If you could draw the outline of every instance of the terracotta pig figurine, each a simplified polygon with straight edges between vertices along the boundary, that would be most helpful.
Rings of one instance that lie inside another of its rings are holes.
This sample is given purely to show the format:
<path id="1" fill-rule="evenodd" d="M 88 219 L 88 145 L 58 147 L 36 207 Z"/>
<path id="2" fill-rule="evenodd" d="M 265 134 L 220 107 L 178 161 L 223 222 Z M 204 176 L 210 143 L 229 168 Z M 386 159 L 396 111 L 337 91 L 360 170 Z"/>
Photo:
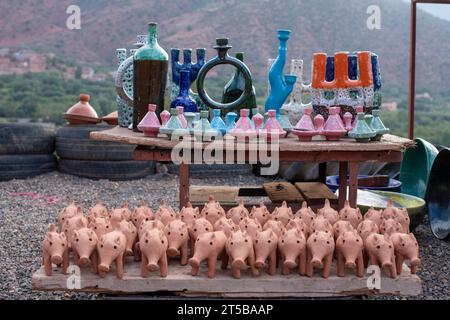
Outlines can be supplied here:
<path id="1" fill-rule="evenodd" d="M 364 220 L 370 220 L 374 222 L 378 227 L 381 225 L 382 219 L 382 210 L 377 210 L 372 207 L 371 206 L 364 216 Z"/>
<path id="2" fill-rule="evenodd" d="M 270 220 L 266 222 L 263 227 L 263 231 L 270 229 L 276 233 L 277 237 L 280 237 L 282 233 L 285 229 L 281 221 Z M 295 225 L 295 222 L 294 223 Z"/>
<path id="3" fill-rule="evenodd" d="M 166 236 L 163 231 L 157 228 L 152 229 L 148 229 L 142 236 L 140 240 L 139 244 L 141 255 L 141 277 L 148 277 L 149 272 L 156 272 L 159 268 L 161 277 L 166 277 L 168 273 L 168 261 L 167 257 L 168 241 Z"/>
<path id="4" fill-rule="evenodd" d="M 252 239 L 246 232 L 239 230 L 232 232 L 228 239 L 226 243 L 226 251 L 228 255 L 231 260 L 231 264 L 232 274 L 234 278 L 240 278 L 241 274 L 241 270 L 243 270 L 246 264 L 250 267 L 251 273 L 255 276 L 259 274 L 258 270 L 255 267 L 255 256 Z"/>
<path id="5" fill-rule="evenodd" d="M 58 221 L 60 227 L 62 230 L 64 222 L 67 220 L 71 218 L 77 214 L 77 212 L 82 211 L 82 208 L 77 206 L 76 205 L 74 201 L 71 201 L 68 206 L 62 209 L 59 214 Z"/>
<path id="6" fill-rule="evenodd" d="M 301 218 L 305 223 L 305 224 L 309 227 L 312 222 L 316 216 L 312 209 L 311 208 L 307 206 L 307 202 L 305 201 L 303 201 L 301 209 L 300 209 L 295 213 L 295 217 Z"/>
<path id="7" fill-rule="evenodd" d="M 333 229 L 334 238 L 335 240 L 346 231 L 353 231 L 354 229 L 350 222 L 349 221 L 339 220 L 334 224 Z"/>
<path id="8" fill-rule="evenodd" d="M 414 274 L 417 272 L 418 267 L 420 263 L 419 254 L 419 247 L 417 241 L 415 237 L 412 233 L 407 234 L 401 233 L 395 233 L 390 236 L 393 243 L 394 247 L 397 275 L 401 275 L 403 267 L 403 263 L 406 259 L 410 261 L 410 265 L 411 273 Z"/>
<path id="9" fill-rule="evenodd" d="M 94 217 L 89 224 L 89 228 L 93 229 L 96 234 L 98 239 L 100 239 L 102 235 L 103 235 L 112 231 L 113 230 L 110 222 L 109 219 L 100 217 Z"/>
<path id="10" fill-rule="evenodd" d="M 311 233 L 315 233 L 317 231 L 322 231 L 326 233 L 329 233 L 333 235 L 333 227 L 327 218 L 326 218 L 322 215 L 317 215 L 312 222 L 310 226 L 310 231 Z"/>
<path id="11" fill-rule="evenodd" d="M 90 208 L 88 214 L 88 219 L 90 223 L 94 218 L 99 217 L 105 218 L 109 218 L 109 214 L 107 208 L 99 201 L 98 200 L 96 204 L 94 207 Z"/>
<path id="12" fill-rule="evenodd" d="M 249 218 L 256 220 L 262 227 L 267 221 L 268 221 L 272 218 L 271 217 L 270 213 L 267 208 L 262 201 L 261 203 L 260 201 L 259 207 L 253 206 L 251 211 L 249 215 L 248 214 Z"/>
<path id="13" fill-rule="evenodd" d="M 189 230 L 190 241 L 191 247 L 191 254 L 193 254 L 194 253 L 195 243 L 196 240 L 199 235 L 205 233 L 214 231 L 214 227 L 213 226 L 209 221 L 204 218 L 199 218 L 194 221 L 194 223 L 191 228 L 187 229 Z"/>
<path id="14" fill-rule="evenodd" d="M 66 274 L 69 264 L 69 260 L 68 245 L 67 238 L 64 232 L 58 233 L 55 225 L 51 224 L 42 244 L 42 251 L 44 270 L 47 276 L 52 276 L 52 263 L 56 265 L 61 265 L 62 273 Z"/>
<path id="15" fill-rule="evenodd" d="M 199 209 L 198 207 L 194 208 L 190 202 L 188 202 L 185 207 L 182 208 L 179 214 L 182 221 L 186 223 L 188 227 L 192 227 L 194 223 L 195 219 L 199 218 Z"/>
<path id="16" fill-rule="evenodd" d="M 338 237 L 336 241 L 337 263 L 337 274 L 340 278 L 345 276 L 345 267 L 356 270 L 355 272 L 357 277 L 364 277 L 364 270 L 363 249 L 364 247 L 362 238 L 358 234 L 355 230 L 351 231 L 347 231 Z"/>
<path id="17" fill-rule="evenodd" d="M 340 219 L 338 211 L 335 210 L 331 207 L 329 199 L 325 199 L 324 207 L 320 209 L 318 209 L 317 214 L 320 215 L 324 216 L 330 223 L 332 225 L 333 225 Z"/>
<path id="18" fill-rule="evenodd" d="M 385 234 L 390 235 L 397 232 L 405 233 L 407 232 L 400 223 L 395 220 L 391 218 L 384 220 L 383 221 L 381 224 L 379 229 L 381 234 Z"/>
<path id="19" fill-rule="evenodd" d="M 178 219 L 171 221 L 165 228 L 165 232 L 168 242 L 167 256 L 171 257 L 175 257 L 180 255 L 180 265 L 186 265 L 188 261 L 188 245 L 189 235 L 188 228 L 187 224 L 182 221 L 179 217 Z"/>
<path id="20" fill-rule="evenodd" d="M 306 249 L 306 239 L 303 233 L 298 229 L 294 228 L 283 232 L 281 236 L 278 240 L 278 248 L 281 255 L 281 260 L 282 264 L 281 267 L 283 275 L 288 275 L 291 269 L 295 268 L 297 265 L 296 260 L 299 259 L 299 272 L 302 276 L 306 274 L 306 256 L 307 258 Z"/>
<path id="21" fill-rule="evenodd" d="M 392 241 L 388 235 L 383 235 L 372 233 L 365 239 L 364 244 L 364 248 L 367 253 L 369 257 L 369 261 L 370 265 L 377 265 L 389 270 L 390 276 L 392 278 L 396 278 L 397 274 L 396 269 L 394 251 L 394 247 Z"/>
<path id="22" fill-rule="evenodd" d="M 402 226 L 404 233 L 409 233 L 410 231 L 410 220 L 408 212 L 406 208 L 400 208 L 402 209 L 398 209 L 396 214 L 394 218 L 395 221 L 399 222 Z"/>
<path id="23" fill-rule="evenodd" d="M 160 203 L 160 207 L 157 209 L 156 214 L 156 219 L 160 220 L 164 225 L 166 225 L 171 221 L 172 221 L 176 218 L 176 214 L 172 207 L 168 206 L 165 200 L 161 200 Z"/>
<path id="24" fill-rule="evenodd" d="M 88 226 L 88 222 L 86 218 L 83 215 L 82 211 L 80 210 L 79 210 L 76 215 L 68 219 L 64 222 L 62 231 L 66 234 L 66 238 L 70 240 L 73 236 L 74 231 Z M 69 249 L 71 248 L 71 244 L 69 241 Z"/>
<path id="25" fill-rule="evenodd" d="M 228 211 L 226 215 L 227 218 L 233 220 L 233 221 L 237 226 L 240 222 L 240 221 L 249 216 L 249 211 L 245 208 L 243 199 L 240 199 L 239 205 L 228 210 Z"/>
<path id="26" fill-rule="evenodd" d="M 351 208 L 349 203 L 346 199 L 344 207 L 340 210 L 339 215 L 341 220 L 349 221 L 355 229 L 356 229 L 359 224 L 362 220 L 362 215 L 359 208 Z"/>
<path id="27" fill-rule="evenodd" d="M 333 237 L 330 233 L 326 233 L 322 231 L 318 231 L 312 234 L 311 234 L 307 241 L 307 276 L 312 277 L 314 273 L 314 268 L 323 268 L 322 278 L 327 278 L 330 276 L 332 259 L 335 247 L 335 243 Z"/>
<path id="28" fill-rule="evenodd" d="M 358 226 L 357 231 L 359 235 L 364 241 L 367 237 L 367 236 L 373 233 L 379 233 L 379 230 L 377 224 L 372 220 L 366 219 L 368 220 L 363 220 Z"/>
<path id="29" fill-rule="evenodd" d="M 254 219 L 248 218 L 246 218 L 240 222 L 239 226 L 241 230 L 246 232 L 254 239 L 257 233 L 257 232 L 262 231 L 262 228 L 260 224 Z"/>
<path id="30" fill-rule="evenodd" d="M 263 270 L 265 266 L 267 259 L 268 261 L 268 273 L 273 276 L 276 272 L 276 267 L 277 257 L 276 255 L 277 251 L 278 237 L 271 229 L 257 232 L 255 237 L 253 238 L 253 242 L 255 253 L 256 258 L 255 265 L 259 270 Z"/>
<path id="31" fill-rule="evenodd" d="M 298 218 L 291 219 L 286 226 L 286 230 L 295 229 L 295 228 L 300 230 L 305 236 L 307 238 L 309 237 L 310 233 L 310 229 L 302 219 L 297 217 Z"/>
<path id="32" fill-rule="evenodd" d="M 397 212 L 398 208 L 394 207 L 394 204 L 391 198 L 387 201 L 387 205 L 386 207 L 382 212 L 382 218 L 385 220 L 390 219 L 394 219 L 397 214 Z"/>
<path id="33" fill-rule="evenodd" d="M 154 219 L 154 216 L 152 211 L 143 200 L 142 200 L 139 207 L 135 208 L 131 216 L 131 220 L 137 229 L 138 228 L 139 228 L 143 220 L 149 221 Z"/>
<path id="34" fill-rule="evenodd" d="M 277 221 L 281 221 L 282 222 L 285 227 L 291 218 L 292 220 L 294 217 L 293 213 L 291 208 L 287 206 L 287 202 L 283 200 L 281 207 L 276 207 L 272 213 L 272 218 Z"/>
<path id="35" fill-rule="evenodd" d="M 227 217 L 223 217 L 216 221 L 216 222 L 214 226 L 214 231 L 223 231 L 228 238 L 234 230 L 235 232 L 239 227 L 235 225 L 233 221 L 230 219 L 225 218 Z"/>
<path id="36" fill-rule="evenodd" d="M 127 242 L 125 254 L 128 256 L 132 256 L 134 252 L 134 250 L 133 249 L 137 241 L 138 234 L 137 229 L 131 221 L 122 220 L 118 225 L 117 228 L 119 230 L 124 234 L 127 240 Z"/>
<path id="37" fill-rule="evenodd" d="M 214 227 L 215 222 L 226 215 L 224 210 L 219 203 L 219 202 L 215 201 L 213 196 L 211 194 L 209 197 L 209 201 L 206 203 L 201 211 L 201 216 L 208 220 Z"/>
<path id="38" fill-rule="evenodd" d="M 117 216 L 118 216 L 119 212 L 122 217 L 121 221 L 122 220 L 131 221 L 132 217 L 132 214 L 130 210 L 129 209 L 128 204 L 126 201 L 121 208 L 114 209 L 111 214 L 111 218 L 114 214 Z"/>
<path id="39" fill-rule="evenodd" d="M 116 268 L 116 274 L 117 278 L 122 278 L 124 270 L 123 266 L 124 262 L 124 256 L 126 248 L 127 242 L 126 236 L 122 232 L 118 231 L 113 231 L 103 235 L 100 239 L 97 245 L 97 249 L 99 257 L 100 262 L 98 267 L 98 271 L 101 278 L 105 277 L 109 271 L 111 263 L 115 260 Z"/>
<path id="40" fill-rule="evenodd" d="M 148 220 L 150 221 L 143 220 L 138 230 L 138 241 L 135 242 L 134 247 L 134 260 L 136 261 L 140 261 L 141 257 L 140 247 L 139 243 L 145 233 L 149 230 L 154 229 L 158 229 L 162 231 L 164 231 L 165 227 L 163 223 L 159 220 Z"/>
<path id="41" fill-rule="evenodd" d="M 222 231 L 217 231 L 215 232 L 209 232 L 199 235 L 195 243 L 194 256 L 188 261 L 192 268 L 191 273 L 194 276 L 198 275 L 199 271 L 200 263 L 207 259 L 208 265 L 208 277 L 211 278 L 215 277 L 217 259 L 220 254 L 223 263 L 222 267 L 226 267 L 225 262 L 228 262 L 226 253 L 225 246 L 227 239 L 226 234 Z"/>
<path id="42" fill-rule="evenodd" d="M 96 234 L 92 229 L 88 228 L 83 228 L 74 231 L 73 236 L 71 240 L 71 245 L 73 252 L 73 258 L 75 264 L 81 267 L 88 267 L 91 263 L 94 273 L 97 273 L 98 264 L 98 260 L 97 249 L 98 238 Z"/>

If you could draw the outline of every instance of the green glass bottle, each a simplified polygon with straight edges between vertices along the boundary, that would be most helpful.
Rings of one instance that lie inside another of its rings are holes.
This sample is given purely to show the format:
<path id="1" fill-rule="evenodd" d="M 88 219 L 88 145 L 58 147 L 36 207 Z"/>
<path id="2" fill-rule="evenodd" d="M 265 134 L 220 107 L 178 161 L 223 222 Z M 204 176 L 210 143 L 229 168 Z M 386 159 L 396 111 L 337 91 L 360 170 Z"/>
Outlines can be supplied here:
<path id="1" fill-rule="evenodd" d="M 133 113 L 133 129 L 137 132 L 137 126 L 146 114 L 149 104 L 154 104 L 157 106 L 156 113 L 158 116 L 164 109 L 164 100 L 168 68 L 168 62 L 169 58 L 167 52 L 158 44 L 157 37 L 157 23 L 150 22 L 148 26 L 148 43 L 135 52 L 133 64 L 134 77 L 133 84 L 134 82 L 133 104 L 134 108 Z"/>
<path id="2" fill-rule="evenodd" d="M 222 99 L 221 103 L 228 103 L 232 102 L 236 100 L 240 97 L 243 92 L 245 88 L 245 80 L 240 70 L 237 68 L 233 76 L 230 80 L 225 86 L 223 92 Z M 253 86 L 252 92 L 245 103 L 239 106 L 238 109 L 252 109 L 257 107 L 256 102 L 256 98 L 255 89 Z M 235 56 L 237 59 L 243 62 L 244 60 L 244 52 L 238 52 Z M 233 110 L 227 110 L 228 112 Z"/>

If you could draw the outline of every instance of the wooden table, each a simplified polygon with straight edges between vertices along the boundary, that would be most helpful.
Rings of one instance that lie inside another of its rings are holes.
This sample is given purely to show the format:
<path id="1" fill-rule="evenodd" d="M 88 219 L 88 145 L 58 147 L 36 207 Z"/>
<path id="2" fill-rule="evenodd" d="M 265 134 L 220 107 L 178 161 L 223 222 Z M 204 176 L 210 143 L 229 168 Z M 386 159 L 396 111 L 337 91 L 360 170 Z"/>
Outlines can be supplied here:
<path id="1" fill-rule="evenodd" d="M 334 161 L 339 162 L 339 178 L 340 182 L 339 189 L 339 208 L 342 208 L 347 197 L 347 185 L 349 190 L 349 201 L 351 206 L 356 207 L 357 198 L 359 164 L 366 161 L 391 162 L 401 162 L 404 149 L 415 146 L 414 141 L 392 135 L 384 135 L 380 142 L 359 143 L 352 139 L 347 138 L 340 141 L 315 140 L 311 142 L 301 142 L 295 137 L 291 136 L 285 139 L 280 139 L 278 149 L 280 162 L 293 162 L 298 161 L 321 162 Z M 95 140 L 119 142 L 138 145 L 134 153 L 134 159 L 139 160 L 149 160 L 165 162 L 171 162 L 171 151 L 180 141 L 170 141 L 166 136 L 162 135 L 156 138 L 145 137 L 142 133 L 134 132 L 125 128 L 117 127 L 105 131 L 91 132 L 90 137 Z M 180 209 L 189 201 L 189 164 L 181 163 L 179 172 L 180 186 Z M 210 146 L 211 142 L 193 143 L 191 153 L 199 152 Z M 227 145 L 223 143 L 223 159 L 233 158 L 237 160 L 237 151 L 227 153 Z M 254 144 L 245 143 L 239 145 L 245 149 L 245 161 L 249 162 L 249 156 Z M 215 141 L 216 144 L 221 142 Z"/>

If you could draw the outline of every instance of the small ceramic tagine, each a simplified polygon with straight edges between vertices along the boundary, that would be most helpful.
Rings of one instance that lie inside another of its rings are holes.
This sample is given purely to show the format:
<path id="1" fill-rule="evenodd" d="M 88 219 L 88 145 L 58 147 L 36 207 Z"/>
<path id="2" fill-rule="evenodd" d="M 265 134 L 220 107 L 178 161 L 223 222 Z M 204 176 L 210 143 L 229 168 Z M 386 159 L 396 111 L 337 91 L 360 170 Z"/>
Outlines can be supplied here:
<path id="1" fill-rule="evenodd" d="M 280 115 L 278 120 L 283 130 L 287 132 L 288 135 L 290 133 L 292 129 L 292 125 L 289 119 L 289 114 L 288 110 L 282 107 L 280 110 Z"/>
<path id="2" fill-rule="evenodd" d="M 226 130 L 227 134 L 229 132 L 235 127 L 237 115 L 235 112 L 230 112 L 226 114 Z"/>
<path id="3" fill-rule="evenodd" d="M 165 110 L 160 113 L 161 122 L 162 126 L 165 126 L 169 120 L 171 115 L 169 111 Z"/>
<path id="4" fill-rule="evenodd" d="M 343 126 L 342 121 L 340 118 L 339 113 L 338 114 L 339 109 L 335 107 L 331 107 L 330 109 L 329 107 L 329 116 L 326 122 L 325 123 L 321 134 L 326 137 L 327 141 L 337 141 L 347 133 L 347 132 Z"/>
<path id="5" fill-rule="evenodd" d="M 349 133 L 349 137 L 356 139 L 357 142 L 369 142 L 372 137 L 373 139 L 376 135 L 376 132 L 372 130 L 365 120 L 365 113 L 361 112 L 357 115 L 358 119 L 357 124 Z"/>
<path id="6" fill-rule="evenodd" d="M 358 106 L 355 108 L 356 114 L 360 113 L 364 113 L 364 107 L 362 106 Z M 357 116 L 356 116 L 353 121 L 352 128 L 353 129 L 357 126 L 358 118 Z"/>
<path id="7" fill-rule="evenodd" d="M 102 120 L 103 121 L 105 122 L 109 125 L 118 125 L 118 111 L 115 111 L 103 117 Z"/>
<path id="8" fill-rule="evenodd" d="M 347 131 L 351 131 L 353 129 L 352 124 L 352 119 L 353 117 L 351 113 L 350 112 L 346 112 L 343 116 L 344 122 L 344 126 Z"/>
<path id="9" fill-rule="evenodd" d="M 222 135 L 225 135 L 226 133 L 226 125 L 224 121 L 222 120 L 221 115 L 221 110 L 219 109 L 213 109 L 212 112 L 213 116 L 211 122 L 211 128 L 218 130 Z"/>
<path id="10" fill-rule="evenodd" d="M 182 125 L 178 117 L 178 112 L 179 112 L 176 108 L 172 108 L 170 112 L 171 116 L 169 120 L 166 124 L 166 125 L 160 128 L 159 132 L 163 134 L 166 134 L 170 140 L 172 139 L 172 135 L 176 132 L 177 136 L 187 135 L 188 133 L 186 129 L 183 129 Z"/>
<path id="11" fill-rule="evenodd" d="M 313 136 L 314 136 L 320 133 L 316 130 L 316 129 L 312 119 L 311 117 L 312 109 L 310 108 L 305 108 L 303 111 L 303 115 L 296 125 L 292 130 L 292 133 L 297 136 L 300 141 L 311 141 Z"/>
<path id="12" fill-rule="evenodd" d="M 260 133 L 260 130 L 262 130 L 264 122 L 264 117 L 259 113 L 257 113 L 257 114 L 253 116 L 252 120 L 254 124 L 254 128 L 259 136 Z"/>
<path id="13" fill-rule="evenodd" d="M 216 138 L 219 134 L 220 133 L 216 130 L 211 128 L 211 127 L 210 123 L 208 119 L 209 115 L 209 111 L 204 110 L 200 112 L 200 120 L 196 121 L 194 121 L 194 125 L 193 130 L 195 137 L 198 141 L 212 141 L 212 138 Z"/>
<path id="14" fill-rule="evenodd" d="M 187 125 L 186 129 L 190 131 L 188 132 L 191 132 L 193 128 L 193 123 L 196 117 L 196 114 L 191 112 L 187 112 L 183 114 L 187 122 Z"/>
<path id="15" fill-rule="evenodd" d="M 257 114 L 259 113 L 257 108 L 253 108 L 252 110 L 251 108 L 251 114 L 252 116 L 250 121 L 252 128 L 255 128 L 253 117 Z"/>
<path id="16" fill-rule="evenodd" d="M 376 136 L 371 140 L 376 141 L 380 141 L 382 136 L 390 131 L 389 129 L 385 127 L 379 115 L 380 115 L 380 110 L 376 109 L 375 108 L 372 112 L 371 126 L 374 131 L 376 132 Z"/>
<path id="17" fill-rule="evenodd" d="M 183 128 L 186 129 L 187 127 L 187 121 L 184 115 L 184 107 L 182 106 L 177 106 L 176 108 L 178 111 L 178 117 L 181 123 Z"/>
<path id="18" fill-rule="evenodd" d="M 230 129 L 230 134 L 236 137 L 242 137 L 247 139 L 249 138 L 256 137 L 256 131 L 252 128 L 251 123 L 249 117 L 249 109 L 241 109 L 240 112 L 240 117 L 238 121 L 236 122 L 235 126 L 231 131 Z"/>
<path id="19" fill-rule="evenodd" d="M 280 124 L 276 118 L 276 110 L 269 110 L 268 113 L 269 118 L 268 119 L 264 126 L 265 132 L 267 136 L 267 140 L 270 140 L 275 137 L 282 138 L 286 137 L 287 133 L 287 132 L 283 130 Z"/>
<path id="20" fill-rule="evenodd" d="M 96 112 L 89 103 L 90 97 L 88 94 L 80 94 L 79 99 L 80 101 L 67 110 L 67 111 L 64 115 L 64 119 L 68 121 L 71 125 L 90 124 L 94 124 L 98 123 L 102 121 L 98 116 Z"/>
<path id="21" fill-rule="evenodd" d="M 150 137 L 157 137 L 159 130 L 161 126 L 160 122 L 155 112 L 156 110 L 156 105 L 152 104 L 148 104 L 148 112 L 141 122 L 138 125 L 138 130 L 143 132 L 145 136 Z"/>

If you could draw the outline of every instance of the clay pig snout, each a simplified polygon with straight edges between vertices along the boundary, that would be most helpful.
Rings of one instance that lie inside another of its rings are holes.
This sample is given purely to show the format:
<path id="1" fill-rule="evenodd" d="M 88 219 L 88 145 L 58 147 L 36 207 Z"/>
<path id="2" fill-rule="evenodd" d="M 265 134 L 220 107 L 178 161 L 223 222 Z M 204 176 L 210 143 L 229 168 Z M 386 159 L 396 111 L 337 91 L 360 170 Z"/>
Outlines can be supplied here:
<path id="1" fill-rule="evenodd" d="M 100 262 L 98 270 L 102 272 L 108 272 L 111 264 L 117 257 L 125 251 L 126 245 L 126 238 L 121 231 L 114 231 L 109 233 L 102 236 L 97 246 L 98 251 L 100 258 Z"/>
<path id="2" fill-rule="evenodd" d="M 98 240 L 97 236 L 94 231 L 88 228 L 84 228 L 79 230 L 74 231 L 72 242 L 72 247 L 77 253 L 79 257 L 79 263 L 81 267 L 87 267 L 90 263 L 90 257 L 93 252 L 96 248 Z"/>
<path id="3" fill-rule="evenodd" d="M 63 261 L 63 257 L 64 253 L 67 249 L 67 241 L 65 233 L 49 232 L 44 243 L 44 248 L 49 254 L 51 258 L 50 259 L 53 264 L 60 265 Z"/>
<path id="4" fill-rule="evenodd" d="M 188 229 L 187 224 L 178 219 L 169 223 L 165 229 L 166 236 L 168 241 L 168 245 L 167 254 L 170 257 L 174 257 L 180 254 L 179 248 L 186 242 L 188 241 Z"/>
<path id="5" fill-rule="evenodd" d="M 337 239 L 336 244 L 337 249 L 342 253 L 345 258 L 345 267 L 353 269 L 356 267 L 356 261 L 363 249 L 363 241 L 361 237 L 354 230 L 345 232 Z"/>

